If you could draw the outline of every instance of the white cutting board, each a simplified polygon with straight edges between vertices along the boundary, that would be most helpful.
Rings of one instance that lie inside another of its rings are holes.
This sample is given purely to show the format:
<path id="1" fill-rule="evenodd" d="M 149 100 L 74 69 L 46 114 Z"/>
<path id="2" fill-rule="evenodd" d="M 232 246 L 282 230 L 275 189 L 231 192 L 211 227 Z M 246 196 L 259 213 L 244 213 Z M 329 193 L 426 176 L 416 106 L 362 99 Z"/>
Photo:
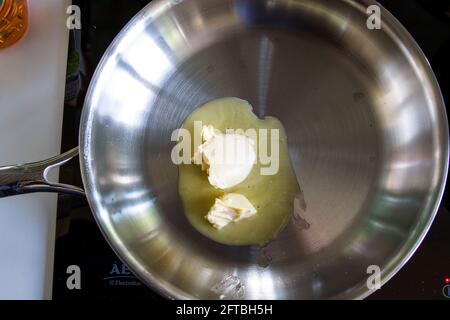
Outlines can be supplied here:
<path id="1" fill-rule="evenodd" d="M 10 48 L 0 50 L 0 165 L 40 160 L 58 154 L 60 150 L 68 40 L 69 31 L 66 26 L 66 11 L 71 0 L 29 0 L 30 20 L 29 28 L 24 38 Z M 0 299 L 50 299 L 53 274 L 53 260 L 56 214 L 56 195 L 46 194 L 32 194 L 0 199 Z"/>

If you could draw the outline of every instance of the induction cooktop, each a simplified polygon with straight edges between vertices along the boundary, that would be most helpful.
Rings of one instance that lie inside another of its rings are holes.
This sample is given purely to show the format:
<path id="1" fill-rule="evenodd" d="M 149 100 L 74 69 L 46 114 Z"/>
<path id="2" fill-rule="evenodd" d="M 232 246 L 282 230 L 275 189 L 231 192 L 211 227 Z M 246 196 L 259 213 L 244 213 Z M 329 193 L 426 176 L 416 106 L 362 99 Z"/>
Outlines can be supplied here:
<path id="1" fill-rule="evenodd" d="M 86 200 L 59 194 L 53 287 L 53 298 L 57 300 L 86 299 L 163 299 L 159 295 L 142 284 L 119 259 L 110 248 L 96 224 Z M 82 26 L 81 30 L 72 30 L 70 36 L 63 124 L 62 151 L 68 150 L 78 144 L 78 131 L 83 102 L 90 79 L 102 55 L 115 36 L 128 21 L 150 1 L 142 0 L 74 0 L 73 4 L 81 8 Z M 448 192 L 446 192 L 436 218 L 425 240 L 410 261 L 384 286 L 367 299 L 448 299 L 450 295 L 450 228 L 450 201 Z M 380 2 L 398 18 L 418 42 L 431 63 L 440 84 L 447 106 L 450 106 L 450 4 L 446 1 L 410 0 L 388 0 Z M 81 186 L 82 184 L 78 163 L 74 161 L 60 169 L 60 181 Z M 74 285 L 70 283 L 69 276 L 74 267 L 79 267 L 82 272 L 81 283 Z"/>

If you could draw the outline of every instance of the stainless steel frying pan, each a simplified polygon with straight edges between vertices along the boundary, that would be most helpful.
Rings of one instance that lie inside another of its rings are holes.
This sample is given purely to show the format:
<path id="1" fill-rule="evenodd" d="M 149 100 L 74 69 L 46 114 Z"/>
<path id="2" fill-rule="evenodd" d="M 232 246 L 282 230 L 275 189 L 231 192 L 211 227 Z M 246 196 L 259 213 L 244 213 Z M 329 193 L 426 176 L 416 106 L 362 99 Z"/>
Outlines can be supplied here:
<path id="1" fill-rule="evenodd" d="M 80 162 L 86 195 L 100 227 L 111 246 L 141 280 L 164 295 L 171 298 L 288 299 L 365 298 L 375 288 L 368 277 L 380 267 L 382 285 L 405 264 L 420 244 L 433 220 L 443 192 L 448 166 L 448 127 L 444 104 L 435 78 L 423 54 L 413 39 L 394 17 L 381 7 L 381 30 L 367 28 L 367 8 L 377 3 L 367 0 L 164 0 L 154 1 L 134 17 L 113 42 L 99 65 L 86 98 L 80 129 Z M 177 190 L 177 168 L 170 160 L 171 134 L 196 107 L 212 98 L 235 96 L 251 101 L 258 116 L 272 115 L 281 120 L 287 131 L 290 156 L 304 193 L 298 212 L 277 239 L 264 248 L 220 245 L 200 235 L 185 218 Z M 65 191 L 81 194 L 82 190 L 48 182 L 44 169 L 68 159 L 77 152 L 73 151 L 45 162 L 0 169 L 3 195 L 36 191 Z"/>

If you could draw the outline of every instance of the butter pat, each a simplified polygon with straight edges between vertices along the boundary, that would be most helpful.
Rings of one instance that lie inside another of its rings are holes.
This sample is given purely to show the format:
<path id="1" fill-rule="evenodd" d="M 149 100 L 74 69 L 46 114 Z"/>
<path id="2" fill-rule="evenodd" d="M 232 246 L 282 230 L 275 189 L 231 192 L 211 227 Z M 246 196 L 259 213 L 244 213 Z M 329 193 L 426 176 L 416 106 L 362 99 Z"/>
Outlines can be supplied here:
<path id="1" fill-rule="evenodd" d="M 243 195 L 234 193 L 230 193 L 216 199 L 214 204 L 209 211 L 205 218 L 211 223 L 213 227 L 217 229 L 221 229 L 227 225 L 231 222 L 236 222 L 242 219 L 250 217 L 257 213 L 257 211 L 247 198 Z"/>
<path id="2" fill-rule="evenodd" d="M 202 131 L 202 144 L 199 146 L 194 155 L 194 163 L 201 166 L 202 170 L 207 172 L 210 184 L 216 188 L 223 189 L 231 188 L 245 180 L 250 173 L 256 160 L 256 154 L 254 142 L 250 137 L 241 134 L 227 133 L 223 133 L 211 126 L 203 126 Z"/>

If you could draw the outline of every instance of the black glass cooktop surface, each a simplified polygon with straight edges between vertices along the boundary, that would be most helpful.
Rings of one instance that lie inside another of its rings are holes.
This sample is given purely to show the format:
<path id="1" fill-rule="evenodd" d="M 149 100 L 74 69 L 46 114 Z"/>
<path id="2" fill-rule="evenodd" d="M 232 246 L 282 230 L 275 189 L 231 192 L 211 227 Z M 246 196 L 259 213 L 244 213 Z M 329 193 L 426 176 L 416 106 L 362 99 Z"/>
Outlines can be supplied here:
<path id="1" fill-rule="evenodd" d="M 163 299 L 140 282 L 121 262 L 107 244 L 95 222 L 86 200 L 69 196 L 60 195 L 58 199 L 58 215 L 55 254 L 53 293 L 53 299 L 127 299 L 132 298 Z M 129 20 L 135 14 L 150 1 L 142 0 L 76 0 L 72 3 L 81 7 L 82 21 L 82 29 L 71 31 L 70 38 L 66 84 L 62 145 L 62 152 L 78 145 L 78 128 L 84 97 L 91 77 L 102 55 L 115 36 Z M 423 243 L 409 262 L 384 286 L 368 299 L 445 299 L 444 293 L 450 294 L 450 289 L 446 289 L 446 278 L 450 276 L 450 200 L 446 191 L 436 219 Z M 447 106 L 450 106 L 450 4 L 446 1 L 410 0 L 387 0 L 380 2 L 398 18 L 415 38 L 428 58 L 436 74 L 445 98 Z M 81 186 L 80 168 L 75 160 L 60 169 L 60 181 Z M 74 270 L 72 266 L 80 267 L 82 281 L 76 287 L 70 277 Z"/>

